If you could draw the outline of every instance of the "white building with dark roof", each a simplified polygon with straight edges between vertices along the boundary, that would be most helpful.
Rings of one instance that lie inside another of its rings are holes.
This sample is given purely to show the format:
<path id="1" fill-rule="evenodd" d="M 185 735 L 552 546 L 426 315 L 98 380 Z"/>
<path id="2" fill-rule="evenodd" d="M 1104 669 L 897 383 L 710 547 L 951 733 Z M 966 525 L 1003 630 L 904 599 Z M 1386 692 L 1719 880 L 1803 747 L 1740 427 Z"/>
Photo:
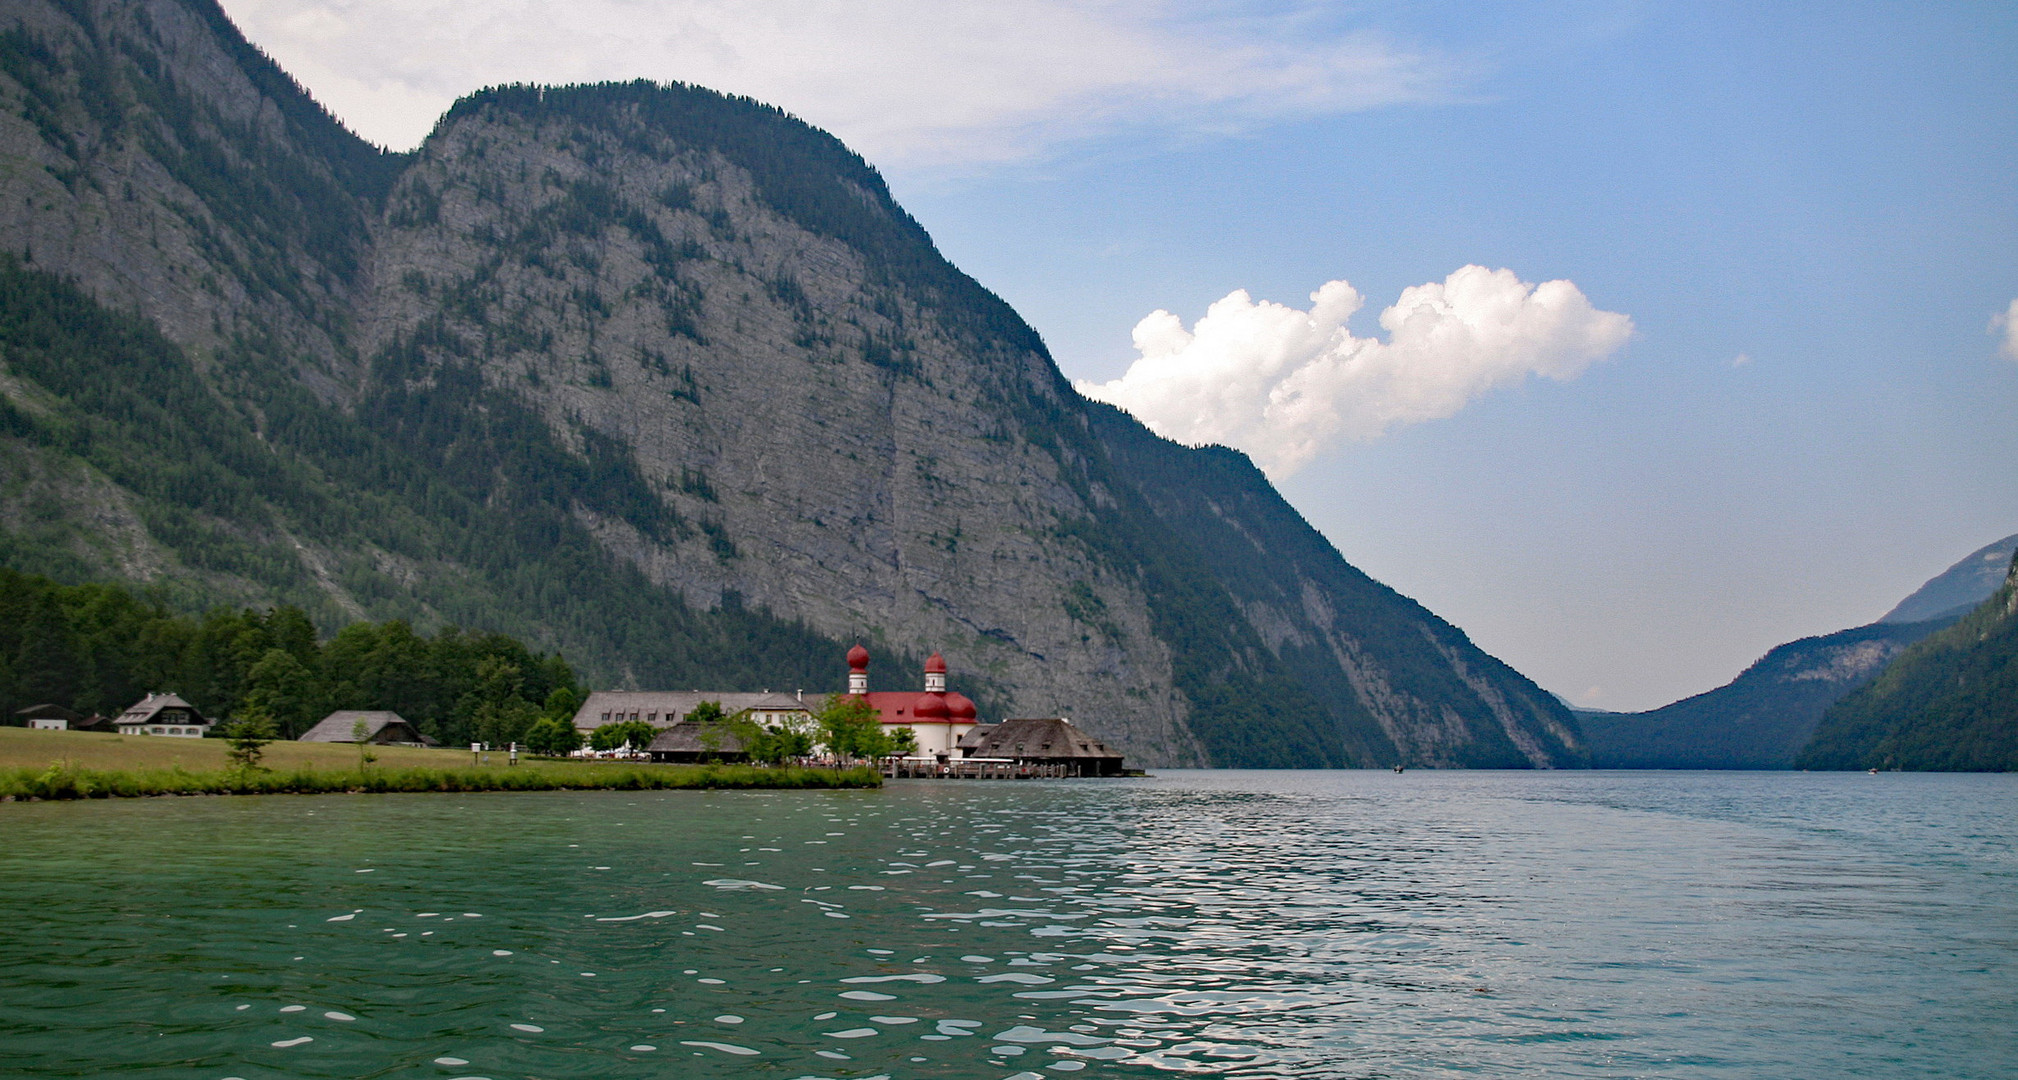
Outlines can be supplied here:
<path id="1" fill-rule="evenodd" d="M 194 706 L 173 694 L 149 694 L 146 698 L 132 706 L 113 721 L 118 734 L 200 738 L 207 732 L 211 724 Z"/>

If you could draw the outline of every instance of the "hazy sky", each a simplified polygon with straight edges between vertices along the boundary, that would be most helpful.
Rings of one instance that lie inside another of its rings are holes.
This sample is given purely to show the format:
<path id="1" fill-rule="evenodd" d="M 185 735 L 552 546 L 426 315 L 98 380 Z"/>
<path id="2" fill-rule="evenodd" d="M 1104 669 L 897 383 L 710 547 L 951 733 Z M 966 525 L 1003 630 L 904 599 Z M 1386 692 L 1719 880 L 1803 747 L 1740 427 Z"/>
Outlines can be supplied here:
<path id="1" fill-rule="evenodd" d="M 243 29 L 363 136 L 402 149 L 418 143 L 452 99 L 482 85 L 508 81 L 681 80 L 761 98 L 833 131 L 870 159 L 956 263 L 1019 307 L 1085 392 L 1121 403 L 1170 436 L 1247 449 L 1349 560 L 1453 621 L 1491 652 L 1581 705 L 1646 709 L 1721 684 L 1775 643 L 1871 621 L 1956 558 L 2018 528 L 2018 14 L 2012 4 L 1262 3 L 657 0 L 224 0 Z"/>

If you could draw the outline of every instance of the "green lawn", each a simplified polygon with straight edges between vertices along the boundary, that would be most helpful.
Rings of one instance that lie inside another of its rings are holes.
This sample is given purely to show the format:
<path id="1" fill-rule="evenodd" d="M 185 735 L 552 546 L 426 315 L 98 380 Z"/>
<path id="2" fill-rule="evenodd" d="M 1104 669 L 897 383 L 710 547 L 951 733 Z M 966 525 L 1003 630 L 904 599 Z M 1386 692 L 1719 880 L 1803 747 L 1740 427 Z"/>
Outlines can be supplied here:
<path id="1" fill-rule="evenodd" d="M 518 766 L 507 766 L 507 753 L 490 752 L 487 763 L 475 763 L 467 750 L 372 747 L 376 760 L 361 769 L 354 744 L 275 742 L 266 747 L 261 771 L 231 771 L 225 740 L 112 735 L 0 728 L 0 798 L 75 798 L 181 794 L 239 794 L 341 792 L 711 788 L 823 788 L 880 786 L 880 773 L 866 768 L 843 770 L 733 765 L 692 766 L 522 758 Z"/>

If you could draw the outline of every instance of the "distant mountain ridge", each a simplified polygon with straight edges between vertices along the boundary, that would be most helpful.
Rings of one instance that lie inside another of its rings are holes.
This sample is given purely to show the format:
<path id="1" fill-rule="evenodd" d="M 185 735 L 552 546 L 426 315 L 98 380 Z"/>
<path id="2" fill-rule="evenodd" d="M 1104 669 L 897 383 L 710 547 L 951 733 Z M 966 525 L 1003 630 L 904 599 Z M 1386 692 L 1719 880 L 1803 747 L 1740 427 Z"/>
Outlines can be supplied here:
<path id="1" fill-rule="evenodd" d="M 1769 769 L 1792 768 L 1819 731 L 1830 708 L 1877 677 L 1913 645 L 1952 626 L 1999 588 L 2018 542 L 2018 534 L 1979 549 L 1921 586 L 1877 623 L 1791 642 L 1774 648 L 1728 684 L 1651 711 L 1639 713 L 1578 713 L 1595 766 L 1600 768 Z M 1981 567 L 1994 558 L 1998 572 L 1987 581 Z"/>
<path id="2" fill-rule="evenodd" d="M 1353 570 L 1237 453 L 1180 448 L 1072 392 L 1033 331 L 1006 304 L 946 262 L 869 166 L 833 138 L 763 104 L 684 86 L 498 87 L 460 100 L 416 153 L 383 155 L 349 134 L 239 34 L 211 0 L 16 0 L 0 26 L 0 249 L 21 254 L 0 279 L 0 561 L 67 580 L 115 578 L 159 588 L 179 605 L 298 603 L 326 629 L 363 617 L 497 629 L 566 655 L 598 685 L 838 687 L 846 641 L 865 639 L 884 678 L 903 678 L 928 651 L 945 652 L 956 684 L 994 714 L 1067 715 L 1143 764 L 1577 766 L 1586 755 L 1569 711 L 1432 614 Z"/>
<path id="3" fill-rule="evenodd" d="M 1975 551 L 1924 584 L 1877 621 L 1881 623 L 1912 623 L 1944 618 L 1958 618 L 1975 608 L 2000 587 L 2012 558 L 2018 553 L 2018 534 L 2013 534 Z"/>
<path id="4" fill-rule="evenodd" d="M 1723 686 L 1645 713 L 1579 713 L 1595 767 L 1634 769 L 1789 769 L 1814 734 L 1828 706 L 1871 679 L 1911 644 L 1953 622 L 1953 617 L 1921 623 L 1874 624 L 1779 645 Z"/>

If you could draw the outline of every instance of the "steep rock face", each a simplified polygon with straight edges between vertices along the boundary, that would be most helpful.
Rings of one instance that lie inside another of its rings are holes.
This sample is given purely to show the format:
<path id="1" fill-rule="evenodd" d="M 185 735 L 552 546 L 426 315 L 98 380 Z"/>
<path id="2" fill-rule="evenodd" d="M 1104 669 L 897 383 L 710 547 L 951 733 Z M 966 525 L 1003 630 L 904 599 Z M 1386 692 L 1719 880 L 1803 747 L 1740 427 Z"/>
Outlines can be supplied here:
<path id="1" fill-rule="evenodd" d="M 186 600 L 301 601 L 328 627 L 362 614 L 486 625 L 564 649 L 601 683 L 834 687 L 840 643 L 863 635 L 892 685 L 926 649 L 941 649 L 994 712 L 1070 715 L 1146 764 L 1553 766 L 1583 761 L 1575 722 L 1560 705 L 1432 615 L 1353 570 L 1236 453 L 1178 448 L 1071 392 L 1029 326 L 941 257 L 867 166 L 833 139 L 762 105 L 683 87 L 501 88 L 461 101 L 415 156 L 381 155 L 343 131 L 201 0 L 24 4 L 0 44 L 1 244 L 96 296 L 13 267 L 0 267 L 4 487 L 58 508 L 47 535 L 8 526 L 8 559 L 182 586 Z M 93 547 L 87 503 L 109 507 L 126 532 Z"/>
<path id="2" fill-rule="evenodd" d="M 1222 448 L 1189 450 L 1157 437 L 1117 409 L 1092 402 L 1087 407 L 1095 432 L 1166 531 L 1183 541 L 1198 563 L 1187 576 L 1222 588 L 1239 616 L 1165 632 L 1185 642 L 1186 656 L 1229 654 L 1246 658 L 1199 680 L 1200 684 L 1234 682 L 1248 699 L 1269 702 L 1271 710 L 1323 717 L 1321 745 L 1335 746 L 1342 761 L 1478 767 L 1544 767 L 1583 763 L 1584 749 L 1575 723 L 1552 697 L 1471 643 L 1462 632 L 1354 568 L 1289 506 L 1245 456 Z"/>
<path id="3" fill-rule="evenodd" d="M 360 340 L 378 358 L 371 416 L 418 429 L 407 403 L 463 376 L 528 409 L 574 453 L 614 458 L 632 498 L 575 497 L 569 510 L 600 542 L 697 607 L 715 607 L 727 592 L 836 636 L 869 635 L 917 652 L 940 649 L 1015 690 L 1019 712 L 1079 715 L 1148 760 L 1196 760 L 1171 683 L 1170 658 L 1149 629 L 1139 589 L 1059 533 L 1058 523 L 1090 514 L 1084 493 L 1061 476 L 1071 457 L 1036 446 L 1004 408 L 1011 395 L 1036 396 L 1049 411 L 1072 407 L 1042 353 L 977 342 L 945 324 L 914 282 L 877 271 L 857 249 L 791 219 L 766 199 L 750 169 L 653 122 L 666 92 L 639 86 L 594 103 L 546 102 L 567 92 L 485 94 L 458 107 L 395 186 L 373 246 Z M 1093 635 L 1070 612 L 1075 598 L 1111 614 Z M 857 187 L 857 198 L 887 201 L 887 196 Z M 977 343 L 996 355 L 977 365 Z"/>
<path id="4" fill-rule="evenodd" d="M 345 132 L 273 63 L 245 42 L 212 3 L 66 3 L 20 0 L 0 16 L 0 152 L 11 166 L 0 173 L 0 230 L 11 250 L 71 279 L 108 305 L 144 314 L 173 340 L 206 354 L 238 344 L 287 354 L 295 371 L 325 394 L 339 394 L 346 374 L 342 311 L 361 265 L 365 221 L 403 159 L 376 150 Z"/>

